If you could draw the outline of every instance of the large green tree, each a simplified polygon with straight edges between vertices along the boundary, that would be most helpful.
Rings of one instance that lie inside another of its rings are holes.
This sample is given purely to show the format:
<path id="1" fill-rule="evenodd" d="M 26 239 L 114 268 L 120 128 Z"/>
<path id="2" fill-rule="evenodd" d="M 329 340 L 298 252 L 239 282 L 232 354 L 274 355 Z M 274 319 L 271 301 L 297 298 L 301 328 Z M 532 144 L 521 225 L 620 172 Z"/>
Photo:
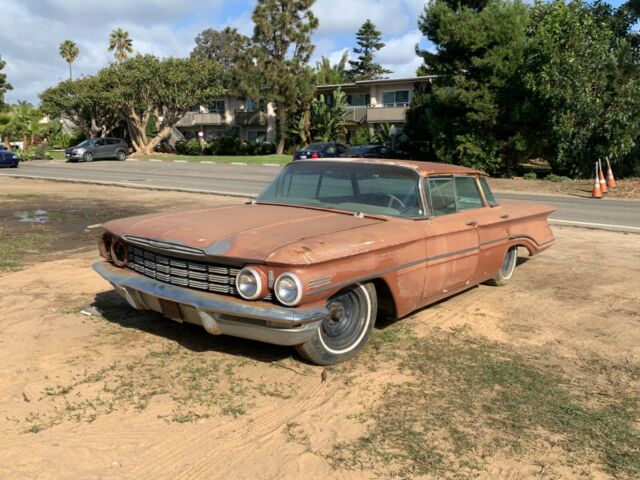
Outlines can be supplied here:
<path id="1" fill-rule="evenodd" d="M 2 71 L 6 65 L 6 61 L 5 63 L 0 56 L 0 110 L 1 112 L 5 105 L 4 100 L 4 96 L 7 91 L 12 90 L 12 85 L 7 82 L 6 78 L 7 78 L 6 74 L 2 73 Z"/>
<path id="2" fill-rule="evenodd" d="M 222 73 L 218 64 L 212 61 L 195 58 L 170 58 L 160 59 L 152 55 L 136 55 L 136 56 L 113 65 L 101 71 L 98 75 L 103 77 L 113 105 L 117 106 L 121 116 L 127 123 L 132 144 L 137 153 L 148 154 L 163 140 L 168 137 L 173 126 L 195 104 L 206 104 L 223 93 L 221 79 Z M 154 138 L 148 138 L 146 134 L 149 119 L 153 116 L 158 119 L 157 132 Z"/>
<path id="3" fill-rule="evenodd" d="M 121 29 L 120 27 L 112 31 L 109 38 L 108 52 L 114 52 L 115 58 L 119 61 L 125 60 L 129 54 L 133 52 L 132 40 L 131 39 L 128 32 Z"/>
<path id="4" fill-rule="evenodd" d="M 384 78 L 386 74 L 392 73 L 374 61 L 374 56 L 376 52 L 385 46 L 381 38 L 381 34 L 371 20 L 367 19 L 356 33 L 356 42 L 358 46 L 353 48 L 353 52 L 357 55 L 357 59 L 348 61 L 351 67 L 349 73 L 350 79 L 355 81 L 360 80 L 367 80 Z"/>
<path id="5" fill-rule="evenodd" d="M 325 142 L 337 140 L 348 132 L 346 128 L 348 122 L 344 119 L 347 108 L 346 96 L 342 90 L 338 89 L 332 93 L 331 102 L 327 102 L 325 98 L 322 94 L 311 102 L 310 109 L 310 129 L 312 137 L 314 141 L 325 141 Z"/>
<path id="6" fill-rule="evenodd" d="M 313 97 L 313 72 L 307 65 L 314 48 L 310 38 L 312 33 L 318 27 L 318 21 L 310 9 L 315 0 L 258 0 L 252 16 L 255 27 L 250 46 L 239 67 L 243 74 L 239 79 L 237 88 L 241 95 L 248 98 L 262 98 L 274 103 L 277 111 L 278 125 L 278 134 L 277 153 L 282 154 L 284 150 L 288 116 L 300 107 L 300 102 L 305 103 L 310 102 Z"/>
<path id="7" fill-rule="evenodd" d="M 195 38 L 195 46 L 190 55 L 191 57 L 216 61 L 225 69 L 229 69 L 234 68 L 238 60 L 244 53 L 248 47 L 249 43 L 249 38 L 239 33 L 236 28 L 227 27 L 222 30 L 217 30 L 209 28 L 199 33 Z"/>
<path id="8" fill-rule="evenodd" d="M 526 144 L 522 135 L 528 104 L 520 76 L 524 62 L 528 8 L 518 0 L 480 0 L 466 1 L 434 0 L 426 6 L 419 20 L 419 27 L 423 33 L 436 47 L 434 51 L 416 50 L 424 61 L 421 73 L 438 75 L 428 91 L 414 96 L 414 104 L 409 114 L 408 134 L 421 147 L 415 150 L 421 155 L 441 161 L 481 168 L 493 173 L 508 168 L 507 160 L 526 155 Z"/>
<path id="9" fill-rule="evenodd" d="M 68 63 L 69 67 L 69 77 L 71 81 L 73 79 L 72 74 L 72 64 L 79 55 L 79 50 L 75 42 L 71 40 L 64 40 L 59 46 L 59 53 L 62 58 Z"/>
<path id="10" fill-rule="evenodd" d="M 40 94 L 40 110 L 54 118 L 67 118 L 80 128 L 87 138 L 102 137 L 109 135 L 113 129 L 117 127 L 122 120 L 121 114 L 111 95 L 110 86 L 106 82 L 103 74 L 94 76 L 86 77 L 73 81 L 69 80 L 61 82 L 57 85 L 49 88 Z"/>
<path id="11" fill-rule="evenodd" d="M 632 44 L 632 38 L 625 38 L 631 27 L 631 22 L 624 26 L 624 21 L 612 11 L 603 10 L 602 5 L 590 6 L 579 1 L 570 2 L 555 1 L 536 4 L 532 10 L 532 23 L 529 31 L 530 43 L 527 53 L 527 72 L 525 79 L 539 109 L 544 114 L 541 119 L 542 138 L 546 139 L 542 150 L 556 171 L 576 175 L 589 175 L 593 168 L 593 161 L 600 156 L 609 155 L 616 157 L 625 155 L 631 151 L 640 136 L 640 91 L 637 56 Z"/>

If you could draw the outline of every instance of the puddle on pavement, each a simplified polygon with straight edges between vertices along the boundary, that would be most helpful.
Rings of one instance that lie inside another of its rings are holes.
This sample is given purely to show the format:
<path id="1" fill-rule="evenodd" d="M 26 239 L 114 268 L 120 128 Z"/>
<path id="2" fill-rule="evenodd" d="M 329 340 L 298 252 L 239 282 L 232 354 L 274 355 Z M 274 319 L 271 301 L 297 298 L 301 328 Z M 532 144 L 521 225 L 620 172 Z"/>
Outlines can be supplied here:
<path id="1" fill-rule="evenodd" d="M 74 223 L 77 221 L 81 222 L 87 219 L 95 216 L 95 209 L 89 208 L 65 208 L 63 209 L 34 209 L 19 211 L 15 213 L 15 216 L 19 222 L 25 223 L 42 224 L 57 221 L 62 221 Z"/>

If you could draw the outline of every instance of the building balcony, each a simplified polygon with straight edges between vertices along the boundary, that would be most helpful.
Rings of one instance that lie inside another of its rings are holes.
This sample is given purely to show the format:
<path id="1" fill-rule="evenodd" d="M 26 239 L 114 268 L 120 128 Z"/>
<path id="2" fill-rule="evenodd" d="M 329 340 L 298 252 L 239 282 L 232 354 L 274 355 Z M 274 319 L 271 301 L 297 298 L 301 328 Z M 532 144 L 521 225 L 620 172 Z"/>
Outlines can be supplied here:
<path id="1" fill-rule="evenodd" d="M 224 122 L 224 115 L 220 113 L 208 113 L 188 112 L 180 119 L 176 125 L 176 127 L 190 127 L 204 125 L 222 125 Z"/>
<path id="2" fill-rule="evenodd" d="M 347 121 L 355 123 L 362 123 L 366 121 L 367 113 L 367 106 L 348 106 L 345 113 L 343 118 Z"/>
<path id="3" fill-rule="evenodd" d="M 252 112 L 240 110 L 236 110 L 235 115 L 234 124 L 240 126 L 267 126 L 268 116 L 266 112 L 258 111 L 254 111 Z"/>
<path id="4" fill-rule="evenodd" d="M 400 122 L 404 123 L 406 120 L 406 113 L 409 107 L 403 106 L 397 106 L 395 107 L 371 107 L 367 109 L 366 116 L 366 121 L 369 123 L 395 123 Z"/>

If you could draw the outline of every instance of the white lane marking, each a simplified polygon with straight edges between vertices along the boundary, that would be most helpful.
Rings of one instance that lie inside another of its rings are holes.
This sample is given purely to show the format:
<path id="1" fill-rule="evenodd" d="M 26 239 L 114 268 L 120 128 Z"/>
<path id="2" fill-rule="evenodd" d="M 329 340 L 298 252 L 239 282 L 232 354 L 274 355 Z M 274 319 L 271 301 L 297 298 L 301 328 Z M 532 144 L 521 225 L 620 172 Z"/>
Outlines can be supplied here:
<path id="1" fill-rule="evenodd" d="M 140 160 L 138 159 L 132 158 L 128 158 L 127 161 L 137 162 Z"/>
<path id="2" fill-rule="evenodd" d="M 216 164 L 216 162 L 214 161 L 202 161 L 198 163 L 207 164 Z"/>
<path id="3" fill-rule="evenodd" d="M 268 163 L 264 163 L 261 165 L 272 167 L 278 167 L 282 166 L 280 164 Z"/>
<path id="4" fill-rule="evenodd" d="M 599 227 L 614 228 L 634 230 L 640 231 L 640 227 L 629 226 L 623 225 L 607 224 L 587 222 L 574 221 L 558 219 L 549 219 L 549 222 L 560 223 L 572 225 L 590 226 L 595 228 Z"/>
<path id="5" fill-rule="evenodd" d="M 186 160 L 173 160 L 174 163 L 188 163 L 188 161 Z"/>
<path id="6" fill-rule="evenodd" d="M 241 162 L 231 162 L 232 165 L 247 165 L 247 163 Z"/>
<path id="7" fill-rule="evenodd" d="M 158 159 L 150 159 L 147 161 L 154 162 L 162 162 L 162 160 Z"/>
<path id="8" fill-rule="evenodd" d="M 172 187 L 155 185 L 131 183 L 127 183 L 115 181 L 104 181 L 76 179 L 67 179 L 51 177 L 0 172 L 0 176 L 9 177 L 26 178 L 50 181 L 83 184 L 89 184 L 107 186 L 116 186 L 149 190 L 168 191 L 173 191 L 193 193 L 199 193 L 216 195 L 237 197 L 253 199 L 256 198 L 256 194 L 251 194 L 240 192 L 235 192 L 211 190 L 198 189 L 182 187 Z"/>

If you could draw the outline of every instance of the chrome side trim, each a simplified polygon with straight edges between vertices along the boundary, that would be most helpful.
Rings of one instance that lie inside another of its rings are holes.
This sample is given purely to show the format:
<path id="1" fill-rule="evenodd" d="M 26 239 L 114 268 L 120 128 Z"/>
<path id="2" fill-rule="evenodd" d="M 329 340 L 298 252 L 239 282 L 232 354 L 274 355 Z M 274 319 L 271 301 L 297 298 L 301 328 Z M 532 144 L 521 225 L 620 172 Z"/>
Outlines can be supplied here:
<path id="1" fill-rule="evenodd" d="M 324 276 L 326 277 L 322 277 L 312 280 L 311 279 L 308 283 L 308 287 L 313 288 L 315 288 L 326 285 L 331 283 L 331 276 Z"/>
<path id="2" fill-rule="evenodd" d="M 121 238 L 132 244 L 160 249 L 172 252 L 198 256 L 205 256 L 206 254 L 204 250 L 197 248 L 184 246 L 168 242 L 159 241 L 135 236 L 123 234 Z"/>

